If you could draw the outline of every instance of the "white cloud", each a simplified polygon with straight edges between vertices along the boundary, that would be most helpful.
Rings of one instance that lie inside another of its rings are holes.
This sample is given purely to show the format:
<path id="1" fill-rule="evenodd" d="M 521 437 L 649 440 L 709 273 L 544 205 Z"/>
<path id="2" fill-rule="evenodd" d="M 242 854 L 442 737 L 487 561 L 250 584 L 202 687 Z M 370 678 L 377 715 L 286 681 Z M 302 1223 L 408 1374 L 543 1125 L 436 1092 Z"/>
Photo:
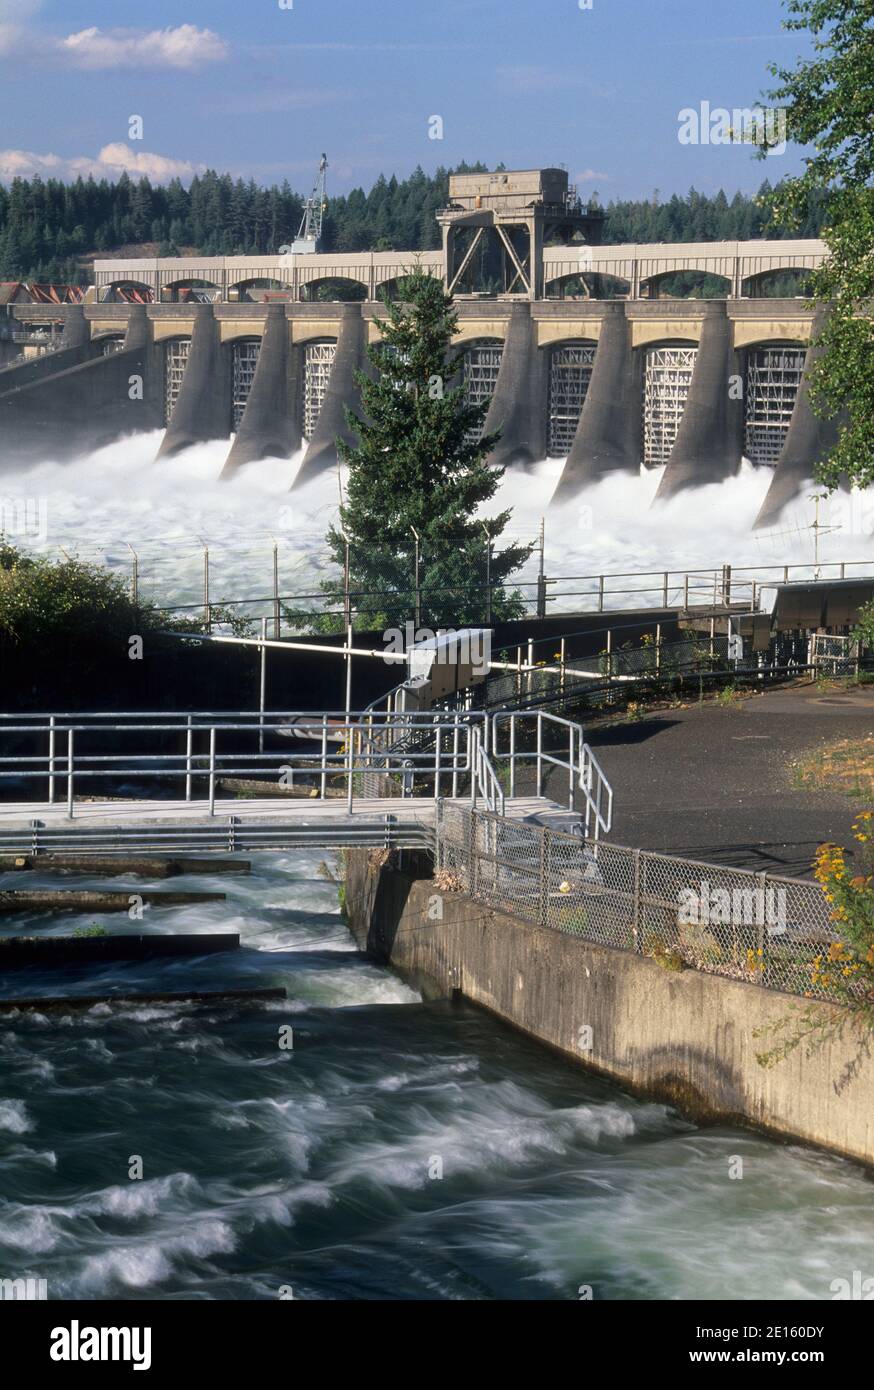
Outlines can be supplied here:
<path id="1" fill-rule="evenodd" d="M 205 63 L 224 60 L 228 55 L 228 46 L 220 36 L 208 29 L 199 29 L 189 23 L 173 29 L 142 31 L 119 29 L 103 31 L 96 27 L 85 29 L 57 41 L 57 52 L 71 59 L 75 66 L 87 69 L 113 68 L 130 64 L 187 69 Z"/>
<path id="2" fill-rule="evenodd" d="M 151 31 L 127 29 L 100 30 L 96 25 L 59 38 L 23 23 L 39 6 L 19 0 L 0 0 L 0 56 L 38 64 L 47 61 L 84 70 L 96 70 L 123 67 L 189 69 L 226 59 L 230 50 L 224 39 L 214 32 L 191 24 Z"/>
<path id="3" fill-rule="evenodd" d="M 38 174 L 43 177 L 65 178 L 88 177 L 116 179 L 125 171 L 134 179 L 145 176 L 155 183 L 165 182 L 174 177 L 186 179 L 203 170 L 204 166 L 145 151 L 135 151 L 121 142 L 104 146 L 96 156 L 62 157 L 52 153 L 43 154 L 19 150 L 0 150 L 0 180 L 7 181 L 17 176 L 30 177 Z"/>

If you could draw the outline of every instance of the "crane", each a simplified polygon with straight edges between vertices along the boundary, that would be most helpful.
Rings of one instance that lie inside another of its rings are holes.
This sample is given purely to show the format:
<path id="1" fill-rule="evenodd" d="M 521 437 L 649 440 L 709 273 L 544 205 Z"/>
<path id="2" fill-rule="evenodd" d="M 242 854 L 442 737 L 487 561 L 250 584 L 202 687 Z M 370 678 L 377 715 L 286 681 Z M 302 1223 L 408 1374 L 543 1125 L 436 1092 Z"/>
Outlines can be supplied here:
<path id="1" fill-rule="evenodd" d="M 304 203 L 304 212 L 297 237 L 291 246 L 286 245 L 279 248 L 279 254 L 313 254 L 318 251 L 322 232 L 323 218 L 327 206 L 326 183 L 326 176 L 328 165 L 327 155 L 323 153 L 320 160 L 318 175 L 312 194 Z"/>

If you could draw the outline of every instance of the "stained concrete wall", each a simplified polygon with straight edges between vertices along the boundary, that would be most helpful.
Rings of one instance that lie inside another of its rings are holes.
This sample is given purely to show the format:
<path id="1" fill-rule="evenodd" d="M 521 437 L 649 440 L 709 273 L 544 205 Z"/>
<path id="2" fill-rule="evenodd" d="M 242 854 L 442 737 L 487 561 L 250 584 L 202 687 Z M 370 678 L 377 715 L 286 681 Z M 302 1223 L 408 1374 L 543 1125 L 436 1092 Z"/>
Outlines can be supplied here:
<path id="1" fill-rule="evenodd" d="M 288 458 L 300 447 L 301 437 L 299 415 L 292 417 L 289 407 L 290 396 L 289 365 L 289 334 L 284 305 L 270 305 L 268 309 L 258 361 L 249 396 L 236 438 L 223 470 L 223 477 L 229 476 L 246 463 L 271 457 Z"/>
<path id="2" fill-rule="evenodd" d="M 347 408 L 356 413 L 361 411 L 360 393 L 356 381 L 356 372 L 364 370 L 366 363 L 367 328 L 360 304 L 344 304 L 337 342 L 336 352 L 318 421 L 294 484 L 299 487 L 337 464 L 337 439 L 351 446 L 357 444 L 357 436 L 347 423 L 345 412 Z M 300 390 L 303 389 L 302 370 L 299 370 Z"/>
<path id="3" fill-rule="evenodd" d="M 190 351 L 177 401 L 157 457 L 172 456 L 198 443 L 229 437 L 231 410 L 231 375 L 228 351 L 221 343 L 219 326 L 211 305 L 196 305 Z"/>
<path id="4" fill-rule="evenodd" d="M 755 1034 L 786 1019 L 803 1001 L 764 988 L 694 971 L 668 973 L 651 959 L 597 945 L 490 910 L 465 895 L 441 893 L 443 920 L 432 922 L 428 909 L 435 888 L 432 880 L 422 877 L 422 855 L 407 872 L 376 866 L 374 851 L 347 851 L 346 902 L 351 929 L 360 947 L 389 963 L 431 998 L 458 993 L 585 1066 L 678 1106 L 694 1118 L 750 1123 L 874 1164 L 874 1069 L 851 1035 L 833 1039 L 808 1056 L 802 1048 L 770 1070 L 760 1066 L 755 1055 L 771 1044 Z M 593 1050 L 580 1051 L 580 1029 L 592 1028 Z M 858 1073 L 843 1085 L 840 1079 L 862 1055 Z M 830 1019 L 838 1012 L 832 1005 L 811 1005 Z"/>
<path id="5" fill-rule="evenodd" d="M 547 384 L 549 357 L 548 352 L 537 348 L 536 327 L 532 320 L 530 303 L 512 305 L 496 387 L 484 425 L 485 435 L 500 432 L 500 439 L 490 458 L 490 463 L 497 468 L 515 464 L 530 465 L 545 458 L 547 443 Z"/>

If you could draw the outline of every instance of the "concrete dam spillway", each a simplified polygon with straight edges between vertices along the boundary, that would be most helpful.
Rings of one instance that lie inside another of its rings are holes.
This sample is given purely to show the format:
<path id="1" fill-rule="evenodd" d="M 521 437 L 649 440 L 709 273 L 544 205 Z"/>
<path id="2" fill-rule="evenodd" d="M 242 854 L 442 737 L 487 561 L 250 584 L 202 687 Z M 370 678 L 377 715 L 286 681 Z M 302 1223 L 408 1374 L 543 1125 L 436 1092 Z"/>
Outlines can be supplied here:
<path id="1" fill-rule="evenodd" d="M 744 457 L 774 475 L 755 525 L 770 525 L 809 479 L 835 433 L 812 413 L 806 384 L 822 310 L 805 300 L 756 297 L 756 281 L 790 269 L 812 269 L 823 260 L 822 242 L 761 242 L 643 247 L 543 246 L 520 291 L 488 296 L 459 292 L 452 242 L 441 254 L 359 253 L 353 256 L 287 256 L 281 267 L 271 258 L 97 263 L 96 286 L 81 304 L 9 304 L 0 323 L 0 349 L 51 326 L 56 350 L 0 368 L 0 439 L 5 462 L 75 457 L 128 435 L 166 429 L 159 454 L 169 457 L 201 442 L 229 440 L 223 478 L 256 461 L 304 454 L 294 488 L 337 466 L 336 440 L 351 440 L 345 409 L 361 410 L 355 374 L 368 369 L 367 344 L 378 341 L 385 308 L 379 297 L 417 264 L 456 292 L 465 387 L 471 401 L 490 405 L 484 429 L 502 433 L 492 460 L 496 466 L 523 470 L 546 458 L 566 459 L 552 501 L 564 504 L 609 473 L 664 468 L 656 500 L 734 476 Z M 724 276 L 725 300 L 656 298 L 663 277 L 689 269 Z M 617 298 L 554 298 L 585 275 L 610 277 Z M 354 280 L 365 297 L 353 303 L 307 299 L 321 281 Z"/>

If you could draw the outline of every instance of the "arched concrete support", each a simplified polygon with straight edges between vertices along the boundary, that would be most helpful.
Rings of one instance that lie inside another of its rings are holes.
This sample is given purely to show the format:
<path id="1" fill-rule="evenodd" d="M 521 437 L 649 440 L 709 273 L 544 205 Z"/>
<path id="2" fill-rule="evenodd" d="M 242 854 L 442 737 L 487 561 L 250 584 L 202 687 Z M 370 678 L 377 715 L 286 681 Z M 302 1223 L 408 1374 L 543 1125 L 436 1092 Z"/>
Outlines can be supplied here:
<path id="1" fill-rule="evenodd" d="M 292 419 L 289 409 L 289 327 L 284 304 L 269 305 L 256 369 L 247 403 L 234 443 L 224 467 L 221 477 L 228 477 L 244 464 L 270 457 L 289 458 L 301 445 L 299 419 Z"/>
<path id="2" fill-rule="evenodd" d="M 500 369 L 484 427 L 484 434 L 500 431 L 501 438 L 489 461 L 496 468 L 515 464 L 530 465 L 545 457 L 547 440 L 546 416 L 548 353 L 538 349 L 530 302 L 512 304 Z"/>
<path id="3" fill-rule="evenodd" d="M 366 324 L 359 304 L 345 304 L 341 316 L 336 352 L 327 389 L 317 424 L 300 469 L 293 485 L 296 489 L 337 464 L 337 439 L 354 446 L 356 437 L 346 422 L 344 407 L 360 412 L 360 396 L 354 374 L 366 366 Z"/>
<path id="4" fill-rule="evenodd" d="M 706 303 L 699 347 L 686 405 L 671 455 L 654 500 L 663 500 L 686 488 L 718 482 L 736 473 L 741 461 L 743 445 L 743 390 L 730 390 L 741 380 L 737 356 L 732 346 L 732 330 L 724 301 Z"/>
<path id="5" fill-rule="evenodd" d="M 759 529 L 776 523 L 783 508 L 802 493 L 804 484 L 813 478 L 815 465 L 836 442 L 839 428 L 837 420 L 822 420 L 815 415 L 811 407 L 808 388 L 811 371 L 823 350 L 812 346 L 808 351 L 789 430 L 768 491 L 752 528 Z M 812 335 L 814 342 L 824 327 L 828 309 L 820 305 L 814 313 Z"/>
<path id="6" fill-rule="evenodd" d="M 230 374 L 226 367 L 226 356 L 221 344 L 219 327 L 211 304 L 192 306 L 195 319 L 190 352 L 177 402 L 157 457 L 172 456 L 195 444 L 214 439 L 227 438 L 230 432 L 230 401 L 231 389 Z"/>
<path id="7" fill-rule="evenodd" d="M 641 459 L 641 388 L 640 369 L 632 347 L 630 322 L 626 318 L 624 303 L 604 304 L 601 332 L 590 383 L 572 447 L 552 500 L 553 504 L 570 500 L 587 484 L 600 480 L 607 473 L 618 470 L 638 473 Z"/>

